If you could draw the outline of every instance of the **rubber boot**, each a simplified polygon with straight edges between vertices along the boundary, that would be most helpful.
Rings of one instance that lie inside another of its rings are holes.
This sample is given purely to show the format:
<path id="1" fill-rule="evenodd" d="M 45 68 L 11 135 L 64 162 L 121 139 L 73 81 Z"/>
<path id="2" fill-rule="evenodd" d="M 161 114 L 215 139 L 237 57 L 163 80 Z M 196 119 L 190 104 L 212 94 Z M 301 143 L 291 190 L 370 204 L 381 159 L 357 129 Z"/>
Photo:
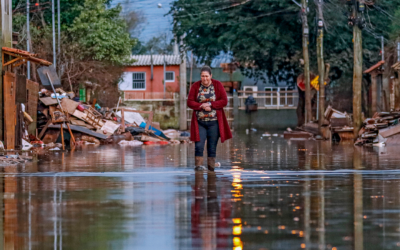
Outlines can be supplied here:
<path id="1" fill-rule="evenodd" d="M 214 171 L 215 167 L 215 157 L 208 157 L 207 162 L 208 170 L 210 171 Z"/>
<path id="2" fill-rule="evenodd" d="M 206 169 L 203 166 L 203 157 L 201 156 L 195 156 L 195 170 L 198 171 L 202 171 Z"/>

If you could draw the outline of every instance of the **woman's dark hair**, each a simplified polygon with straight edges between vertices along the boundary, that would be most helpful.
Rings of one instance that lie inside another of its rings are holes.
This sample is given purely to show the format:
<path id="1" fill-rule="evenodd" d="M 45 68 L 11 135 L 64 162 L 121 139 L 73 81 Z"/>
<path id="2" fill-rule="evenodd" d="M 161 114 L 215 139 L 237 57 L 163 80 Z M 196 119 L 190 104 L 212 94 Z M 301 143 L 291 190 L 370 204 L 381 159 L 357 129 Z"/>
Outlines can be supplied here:
<path id="1" fill-rule="evenodd" d="M 203 66 L 201 69 L 201 74 L 203 72 L 207 72 L 211 75 L 212 75 L 211 68 L 208 66 Z"/>

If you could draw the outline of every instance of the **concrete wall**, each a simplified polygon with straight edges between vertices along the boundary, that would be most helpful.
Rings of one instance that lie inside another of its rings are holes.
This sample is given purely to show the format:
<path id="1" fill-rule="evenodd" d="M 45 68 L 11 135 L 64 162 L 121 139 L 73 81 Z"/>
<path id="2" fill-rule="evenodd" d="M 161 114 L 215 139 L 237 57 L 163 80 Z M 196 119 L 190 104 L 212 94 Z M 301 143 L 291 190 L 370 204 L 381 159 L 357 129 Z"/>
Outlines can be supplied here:
<path id="1" fill-rule="evenodd" d="M 244 110 L 239 110 L 236 117 L 234 119 L 234 128 L 239 131 L 244 130 L 249 127 L 258 129 L 259 130 L 266 130 L 264 132 L 270 130 L 286 130 L 287 127 L 294 128 L 297 126 L 297 117 L 295 108 L 288 110 L 259 110 L 250 114 L 246 114 Z"/>
<path id="2" fill-rule="evenodd" d="M 147 111 L 153 111 L 154 113 L 153 121 L 161 123 L 160 124 L 161 129 L 179 129 L 179 112 L 180 114 L 179 98 L 173 102 L 173 100 L 169 101 L 156 101 L 152 100 L 146 101 L 125 101 L 122 103 L 128 107 L 132 107 L 138 110 Z"/>

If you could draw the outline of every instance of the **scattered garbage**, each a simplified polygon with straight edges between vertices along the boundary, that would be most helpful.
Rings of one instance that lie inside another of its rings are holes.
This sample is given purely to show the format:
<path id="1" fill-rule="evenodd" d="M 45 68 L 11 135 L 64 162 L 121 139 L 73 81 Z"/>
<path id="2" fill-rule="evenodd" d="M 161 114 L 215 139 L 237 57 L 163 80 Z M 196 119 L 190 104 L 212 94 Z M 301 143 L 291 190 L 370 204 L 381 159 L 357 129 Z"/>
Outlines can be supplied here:
<path id="1" fill-rule="evenodd" d="M 173 144 L 189 141 L 190 133 L 173 130 L 161 131 L 159 123 L 152 122 L 153 112 L 149 111 L 140 111 L 133 108 L 120 108 L 118 101 L 117 108 L 100 107 L 97 103 L 93 104 L 81 102 L 72 92 L 67 92 L 58 87 L 55 94 L 43 88 L 39 93 L 38 128 L 40 133 L 36 141 L 43 141 L 45 145 L 58 142 L 73 144 L 77 145 L 90 144 L 98 145 L 102 144 L 115 143 L 126 146 L 126 142 L 133 141 L 131 145 L 139 145 L 136 141 L 145 142 L 169 142 L 173 139 Z M 143 119 L 142 113 L 149 115 L 148 119 Z M 36 143 L 32 144 L 32 141 L 28 140 L 34 148 Z M 63 150 L 66 145 L 62 145 Z"/>
<path id="2" fill-rule="evenodd" d="M 324 140 L 332 138 L 335 134 L 341 140 L 349 140 L 354 139 L 353 134 L 353 130 L 352 123 L 350 115 L 345 112 L 341 112 L 328 106 L 324 114 L 324 119 L 322 123 L 322 128 L 319 127 L 318 121 L 312 121 L 307 123 L 300 127 L 298 127 L 294 130 L 287 128 L 283 135 L 285 139 L 294 140 L 310 140 L 308 139 Z"/>
<path id="3" fill-rule="evenodd" d="M 34 97 L 35 104 L 29 104 L 30 110 L 23 103 L 18 107 L 19 113 L 18 121 L 21 121 L 16 132 L 17 143 L 15 143 L 17 147 L 11 156 L 6 154 L 11 151 L 6 149 L 0 140 L 0 164 L 20 164 L 32 159 L 27 156 L 22 156 L 14 152 L 27 151 L 37 153 L 65 150 L 69 147 L 84 145 L 118 144 L 120 145 L 137 146 L 155 144 L 164 145 L 185 143 L 189 142 L 190 133 L 171 129 L 164 131 L 160 129 L 160 123 L 153 121 L 153 112 L 137 110 L 133 108 L 120 107 L 118 102 L 115 108 L 103 107 L 95 102 L 83 102 L 72 92 L 64 91 L 58 81 L 53 82 L 43 78 L 42 83 L 45 88 L 37 91 L 37 101 Z M 36 121 L 36 134 L 29 134 L 28 130 L 33 133 L 33 129 L 29 130 L 28 126 Z M 32 107 L 37 107 L 36 111 L 32 111 Z"/>
<path id="4" fill-rule="evenodd" d="M 23 138 L 22 140 L 22 149 L 23 151 L 27 151 L 29 150 L 33 147 L 32 144 L 31 144 L 25 140 Z"/>
<path id="5" fill-rule="evenodd" d="M 126 145 L 133 146 L 143 145 L 143 142 L 134 140 L 133 141 L 129 141 L 123 140 L 118 143 L 118 144 L 122 145 Z"/>
<path id="6" fill-rule="evenodd" d="M 359 136 L 355 144 L 356 145 L 375 146 L 382 147 L 386 145 L 400 145 L 400 126 L 399 122 L 400 118 L 400 112 L 376 112 L 372 118 L 368 118 L 363 122 L 363 126 L 359 132 Z"/>

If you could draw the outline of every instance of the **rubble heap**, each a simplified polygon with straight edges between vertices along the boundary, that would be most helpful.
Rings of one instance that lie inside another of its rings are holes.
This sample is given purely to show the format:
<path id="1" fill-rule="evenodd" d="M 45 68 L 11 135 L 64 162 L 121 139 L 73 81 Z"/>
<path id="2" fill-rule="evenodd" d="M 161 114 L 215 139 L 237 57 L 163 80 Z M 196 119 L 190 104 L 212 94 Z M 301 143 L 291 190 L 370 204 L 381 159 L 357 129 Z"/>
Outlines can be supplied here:
<path id="1" fill-rule="evenodd" d="M 39 135 L 34 136 L 32 135 L 23 138 L 34 147 L 38 147 L 65 148 L 64 142 L 76 145 L 87 144 L 98 144 L 118 143 L 125 145 L 135 145 L 159 143 L 161 144 L 178 143 L 189 140 L 187 135 L 175 130 L 166 131 L 170 137 L 160 130 L 159 124 L 152 122 L 153 112 L 147 111 L 138 111 L 134 109 L 121 108 L 119 107 L 113 108 L 101 107 L 95 103 L 90 104 L 81 102 L 72 92 L 67 92 L 60 88 L 56 88 L 56 94 L 43 88 L 39 93 L 39 100 L 37 122 Z M 144 113 L 149 114 L 149 119 L 146 121 L 139 113 Z M 25 120 L 29 122 L 29 117 Z"/>
<path id="2" fill-rule="evenodd" d="M 400 116 L 400 112 L 377 112 L 372 118 L 368 118 L 363 122 L 363 126 L 359 133 L 359 137 L 355 144 L 358 145 L 364 145 L 385 144 L 389 138 L 396 134 L 400 133 L 400 127 L 399 122 Z"/>

